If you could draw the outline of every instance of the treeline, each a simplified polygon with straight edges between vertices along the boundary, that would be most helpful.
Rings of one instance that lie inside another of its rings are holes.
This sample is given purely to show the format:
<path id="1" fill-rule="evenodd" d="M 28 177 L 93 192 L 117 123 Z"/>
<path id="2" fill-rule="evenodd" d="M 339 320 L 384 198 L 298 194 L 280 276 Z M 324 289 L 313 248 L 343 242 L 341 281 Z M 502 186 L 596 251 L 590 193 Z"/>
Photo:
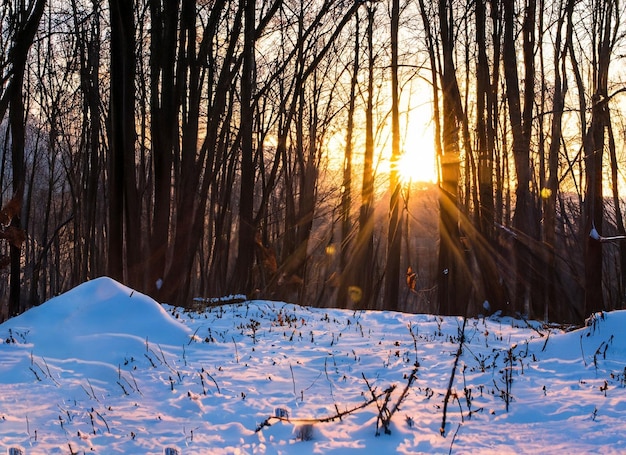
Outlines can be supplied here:
<path id="1" fill-rule="evenodd" d="M 619 48 L 623 38 L 623 5 L 613 0 L 438 1 L 434 2 L 314 0 L 106 0 L 7 0 L 0 7 L 1 84 L 0 107 L 2 160 L 0 170 L 2 259 L 2 318 L 14 315 L 84 281 L 106 274 L 163 302 L 190 307 L 195 296 L 214 297 L 234 293 L 320 305 L 458 314 L 501 311 L 543 319 L 578 322 L 593 311 L 623 307 L 626 281 L 626 245 L 620 192 L 625 182 L 619 168 L 623 137 Z M 409 145 L 438 155 L 439 187 L 436 196 L 402 180 L 398 163 Z M 412 106 L 430 102 L 434 144 L 404 144 Z"/>

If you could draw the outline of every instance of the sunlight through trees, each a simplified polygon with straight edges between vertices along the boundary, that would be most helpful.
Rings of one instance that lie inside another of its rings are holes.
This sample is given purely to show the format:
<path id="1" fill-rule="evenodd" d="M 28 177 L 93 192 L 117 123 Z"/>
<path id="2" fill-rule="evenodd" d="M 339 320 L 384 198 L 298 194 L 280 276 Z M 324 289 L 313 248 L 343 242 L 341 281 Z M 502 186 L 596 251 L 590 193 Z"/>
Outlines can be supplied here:
<path id="1" fill-rule="evenodd" d="M 161 301 L 188 307 L 195 296 L 216 297 L 231 293 L 316 305 L 469 315 L 496 311 L 558 321 L 579 322 L 595 310 L 623 308 L 626 303 L 626 232 L 623 218 L 624 74 L 620 51 L 624 34 L 624 5 L 613 0 L 431 2 L 307 0 L 235 1 L 125 0 L 9 1 L 0 6 L 2 164 L 0 168 L 1 206 L 13 201 L 20 209 L 1 226 L 0 235 L 7 240 L 11 228 L 25 232 L 24 242 L 1 242 L 2 273 L 0 319 L 14 315 L 84 281 L 107 274 Z"/>

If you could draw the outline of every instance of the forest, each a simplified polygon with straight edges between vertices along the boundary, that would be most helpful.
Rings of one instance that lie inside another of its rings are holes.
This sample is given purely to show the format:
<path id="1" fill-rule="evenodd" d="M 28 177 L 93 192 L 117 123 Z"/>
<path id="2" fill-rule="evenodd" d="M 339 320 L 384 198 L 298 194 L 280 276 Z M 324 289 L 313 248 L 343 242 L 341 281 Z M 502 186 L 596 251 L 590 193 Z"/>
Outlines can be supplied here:
<path id="1" fill-rule="evenodd" d="M 0 322 L 88 280 L 106 275 L 162 302 L 189 308 L 197 297 L 240 296 L 281 300 L 313 306 L 472 315 L 496 312 L 555 322 L 579 323 L 596 311 L 623 308 L 626 296 L 626 232 L 623 220 L 625 181 L 621 167 L 625 160 L 624 5 L 614 0 L 387 0 L 5 0 L 0 7 L 0 200 Z"/>

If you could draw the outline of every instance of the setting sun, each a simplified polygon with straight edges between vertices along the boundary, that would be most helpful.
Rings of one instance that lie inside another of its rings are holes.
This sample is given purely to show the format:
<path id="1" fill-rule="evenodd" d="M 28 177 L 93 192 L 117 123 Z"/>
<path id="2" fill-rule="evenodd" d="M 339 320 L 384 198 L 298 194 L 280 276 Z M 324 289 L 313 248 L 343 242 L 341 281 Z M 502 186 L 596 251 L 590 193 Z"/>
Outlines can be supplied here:
<path id="1" fill-rule="evenodd" d="M 408 123 L 407 130 L 404 139 L 403 148 L 404 152 L 400 158 L 398 165 L 398 171 L 403 182 L 437 182 L 436 160 L 435 153 L 433 149 L 433 134 L 430 122 L 425 120 L 425 116 L 418 112 L 413 112 Z"/>
<path id="2" fill-rule="evenodd" d="M 400 177 L 403 182 L 427 182 L 431 183 L 436 182 L 437 178 L 434 152 L 427 147 L 416 147 L 405 152 L 400 159 L 398 167 Z"/>
<path id="3" fill-rule="evenodd" d="M 437 181 L 436 155 L 434 149 L 434 131 L 432 117 L 432 106 L 430 102 L 423 99 L 424 88 L 418 84 L 411 88 L 412 96 L 407 99 L 404 114 L 401 137 L 401 147 L 402 153 L 398 162 L 398 172 L 401 180 L 405 183 L 416 183 L 420 182 L 433 183 Z M 419 100 L 419 104 L 414 103 Z"/>

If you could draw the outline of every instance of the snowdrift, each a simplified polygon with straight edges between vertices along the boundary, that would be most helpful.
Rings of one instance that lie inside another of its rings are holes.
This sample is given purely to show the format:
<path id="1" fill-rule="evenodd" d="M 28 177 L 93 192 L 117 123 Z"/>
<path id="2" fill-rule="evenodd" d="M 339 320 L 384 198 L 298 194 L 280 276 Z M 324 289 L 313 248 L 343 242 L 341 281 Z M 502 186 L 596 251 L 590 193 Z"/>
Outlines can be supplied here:
<path id="1" fill-rule="evenodd" d="M 31 309 L 6 323 L 15 340 L 30 347 L 33 353 L 40 356 L 65 358 L 70 351 L 74 357 L 87 360 L 112 361 L 118 353 L 120 338 L 124 338 L 125 342 L 145 344 L 146 340 L 155 343 L 174 343 L 179 346 L 189 339 L 190 329 L 172 318 L 160 305 L 150 298 L 116 282 L 109 278 L 104 277 L 87 282 L 64 294 L 52 299 L 40 306 Z"/>

